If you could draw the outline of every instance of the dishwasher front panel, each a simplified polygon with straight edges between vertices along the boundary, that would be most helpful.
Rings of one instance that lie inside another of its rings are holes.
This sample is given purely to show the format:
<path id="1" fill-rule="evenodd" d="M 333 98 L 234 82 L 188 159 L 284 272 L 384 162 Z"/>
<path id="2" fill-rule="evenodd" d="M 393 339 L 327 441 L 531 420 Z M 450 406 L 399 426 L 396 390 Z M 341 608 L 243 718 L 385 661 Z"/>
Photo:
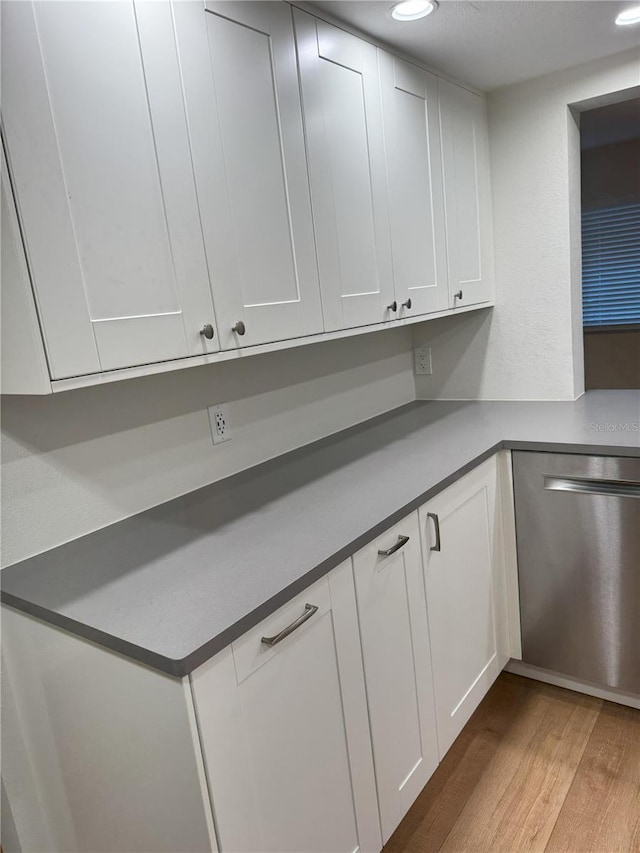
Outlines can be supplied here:
<path id="1" fill-rule="evenodd" d="M 575 455 L 513 451 L 513 462 L 520 603 L 524 662 L 591 683 L 640 694 L 640 459 Z"/>

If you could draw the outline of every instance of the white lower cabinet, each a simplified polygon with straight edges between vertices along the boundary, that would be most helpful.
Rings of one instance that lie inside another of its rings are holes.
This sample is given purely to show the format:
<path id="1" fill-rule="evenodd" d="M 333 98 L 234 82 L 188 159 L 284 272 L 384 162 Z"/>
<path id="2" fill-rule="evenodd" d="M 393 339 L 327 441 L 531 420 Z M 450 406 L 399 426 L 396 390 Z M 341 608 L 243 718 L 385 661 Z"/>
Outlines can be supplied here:
<path id="1" fill-rule="evenodd" d="M 419 512 L 423 547 L 425 577 L 440 758 L 445 754 L 508 660 L 508 630 L 501 519 L 497 487 L 497 457 L 494 456 L 428 502 Z"/>
<path id="2" fill-rule="evenodd" d="M 381 844 L 351 568 L 349 561 L 302 593 L 193 674 L 192 687 L 220 846 L 223 851 L 254 853 L 379 851 Z"/>
<path id="3" fill-rule="evenodd" d="M 367 695 L 383 838 L 386 842 L 438 765 L 438 755 L 428 630 L 417 512 L 413 513 L 355 555 L 353 561 Z"/>
<path id="4" fill-rule="evenodd" d="M 340 565 L 182 680 L 163 674 L 22 613 L 3 607 L 3 745 L 3 779 L 23 849 L 136 853 L 216 853 L 379 853 L 508 659 L 508 618 L 512 612 L 511 647 L 517 656 L 517 593 L 506 598 L 506 582 L 515 589 L 513 518 L 507 499 L 501 508 L 498 467 L 508 496 L 508 457 L 487 460 Z"/>

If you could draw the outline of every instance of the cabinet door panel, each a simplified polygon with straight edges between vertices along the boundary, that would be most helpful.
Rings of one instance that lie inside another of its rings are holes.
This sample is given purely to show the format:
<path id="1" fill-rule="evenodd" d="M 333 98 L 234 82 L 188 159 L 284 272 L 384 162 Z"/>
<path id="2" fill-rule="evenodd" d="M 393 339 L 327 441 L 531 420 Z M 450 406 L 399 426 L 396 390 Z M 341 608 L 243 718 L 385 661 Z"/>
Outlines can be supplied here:
<path id="1" fill-rule="evenodd" d="M 369 743 L 348 738 L 351 731 L 368 731 L 362 670 L 353 667 L 353 649 L 358 650 L 357 623 L 350 564 L 346 564 L 285 606 L 192 675 L 192 684 L 221 848 L 239 853 L 329 851 L 379 850 L 381 844 L 375 808 L 375 788 Z M 261 637 L 276 635 L 304 613 L 307 602 L 318 608 L 305 623 L 276 645 L 266 646 Z"/>
<path id="2" fill-rule="evenodd" d="M 448 257 L 449 288 L 452 308 L 493 300 L 493 257 L 486 104 L 482 98 L 447 81 L 438 80 L 441 128 Z M 462 297 L 454 296 L 462 290 Z"/>
<path id="3" fill-rule="evenodd" d="M 376 50 L 372 45 L 298 10 L 294 10 L 316 237 L 326 331 L 382 322 L 396 317 L 385 307 L 393 301 L 393 291 L 384 168 L 384 158 Z"/>
<path id="4" fill-rule="evenodd" d="M 420 519 L 425 559 L 426 585 L 440 756 L 443 757 L 505 664 L 502 650 L 504 625 L 497 620 L 503 609 L 498 597 L 504 594 L 500 560 L 495 559 L 494 530 L 496 522 L 496 461 L 491 459 L 420 509 Z M 440 531 L 440 550 L 434 550 L 436 539 L 435 522 L 426 513 L 436 514 Z"/>
<path id="5" fill-rule="evenodd" d="M 183 357 L 217 349 L 217 341 L 207 342 L 198 332 L 204 323 L 214 323 L 206 263 L 202 243 L 170 10 L 168 4 L 94 3 L 16 3 L 5 22 L 6 72 L 5 120 L 9 151 L 43 325 L 54 378 Z M 26 64 L 19 54 L 24 51 L 30 57 Z"/>
<path id="6" fill-rule="evenodd" d="M 417 514 L 413 514 L 356 555 L 353 559 L 365 674 L 383 838 L 386 842 L 438 764 L 438 756 L 428 630 Z M 377 549 L 388 549 L 399 542 L 399 536 L 409 536 L 409 541 L 391 556 L 381 556 Z"/>
<path id="7" fill-rule="evenodd" d="M 446 256 L 446 246 L 437 89 L 436 77 L 383 51 L 378 51 L 383 109 L 394 283 L 401 316 L 410 316 L 448 309 L 449 304 Z M 411 299 L 411 307 L 402 304 Z"/>
<path id="8" fill-rule="evenodd" d="M 222 347 L 227 349 L 319 333 L 323 326 L 313 232 L 291 11 L 287 4 L 258 2 L 230 3 L 208 2 L 206 12 L 198 2 L 176 3 L 174 9 L 199 198 Z M 232 328 L 242 320 L 246 333 L 239 336 Z"/>

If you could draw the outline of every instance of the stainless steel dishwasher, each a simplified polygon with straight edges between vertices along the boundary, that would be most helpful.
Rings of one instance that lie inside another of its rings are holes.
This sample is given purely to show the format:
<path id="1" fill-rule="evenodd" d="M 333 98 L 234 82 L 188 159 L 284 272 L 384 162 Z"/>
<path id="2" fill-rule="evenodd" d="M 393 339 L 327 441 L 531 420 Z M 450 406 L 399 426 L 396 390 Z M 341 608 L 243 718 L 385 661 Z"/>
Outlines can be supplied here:
<path id="1" fill-rule="evenodd" d="M 640 694 L 640 459 L 557 454 L 518 451 L 513 453 L 513 461 L 520 603 L 524 662 L 586 682 Z"/>

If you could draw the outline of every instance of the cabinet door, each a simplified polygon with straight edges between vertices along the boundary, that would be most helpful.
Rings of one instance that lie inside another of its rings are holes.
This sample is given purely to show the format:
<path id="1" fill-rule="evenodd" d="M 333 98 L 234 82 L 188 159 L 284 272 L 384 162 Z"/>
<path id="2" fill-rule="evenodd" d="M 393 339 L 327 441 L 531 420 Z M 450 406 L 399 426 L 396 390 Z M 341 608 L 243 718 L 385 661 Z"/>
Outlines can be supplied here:
<path id="1" fill-rule="evenodd" d="M 307 172 L 291 10 L 284 2 L 207 2 L 180 2 L 173 5 L 200 207 L 222 348 L 229 349 L 323 332 L 323 325 Z"/>
<path id="2" fill-rule="evenodd" d="M 448 270 L 451 307 L 459 307 L 494 300 L 493 246 L 489 170 L 488 133 L 485 101 L 481 97 L 439 78 L 438 84 L 441 130 L 448 258 Z"/>
<path id="3" fill-rule="evenodd" d="M 376 48 L 354 36 L 294 8 L 294 15 L 311 183 L 312 199 L 325 324 L 326 331 L 384 322 L 398 316 L 387 308 L 394 300 L 390 252 L 388 215 L 385 183 L 382 123 Z"/>
<path id="4" fill-rule="evenodd" d="M 0 390 L 2 394 L 24 393 L 31 394 L 51 394 L 50 377 L 37 315 L 33 300 L 31 282 L 24 252 L 23 242 L 3 150 L 0 145 L 0 226 L 1 230 L 0 247 L 0 280 L 1 284 L 0 301 Z"/>
<path id="5" fill-rule="evenodd" d="M 378 50 L 382 99 L 394 284 L 400 316 L 410 316 L 444 310 L 449 307 L 444 209 L 437 88 L 436 78 L 427 72 L 380 50 Z"/>
<path id="6" fill-rule="evenodd" d="M 508 660 L 504 577 L 502 563 L 496 553 L 501 544 L 494 532 L 497 525 L 496 508 L 496 460 L 494 456 L 419 510 L 426 578 L 426 586 L 440 758 L 445 754 Z"/>
<path id="7" fill-rule="evenodd" d="M 12 3 L 3 8 L 3 118 L 10 161 L 52 376 L 60 378 L 190 356 L 218 349 L 217 336 L 210 340 L 199 334 L 205 324 L 215 325 L 207 268 L 201 233 L 170 8 L 170 4 L 119 2 L 68 3 L 67 2 Z"/>
<path id="8" fill-rule="evenodd" d="M 418 515 L 414 513 L 354 556 L 353 561 L 365 675 L 383 839 L 387 841 L 437 766 L 438 756 L 428 629 L 422 568 Z"/>
<path id="9" fill-rule="evenodd" d="M 349 561 L 298 596 L 193 674 L 192 686 L 221 850 L 243 853 L 325 853 L 380 850 L 381 846 L 351 566 Z M 295 628 L 286 637 L 269 646 L 261 638 L 276 636 L 289 627 Z"/>

